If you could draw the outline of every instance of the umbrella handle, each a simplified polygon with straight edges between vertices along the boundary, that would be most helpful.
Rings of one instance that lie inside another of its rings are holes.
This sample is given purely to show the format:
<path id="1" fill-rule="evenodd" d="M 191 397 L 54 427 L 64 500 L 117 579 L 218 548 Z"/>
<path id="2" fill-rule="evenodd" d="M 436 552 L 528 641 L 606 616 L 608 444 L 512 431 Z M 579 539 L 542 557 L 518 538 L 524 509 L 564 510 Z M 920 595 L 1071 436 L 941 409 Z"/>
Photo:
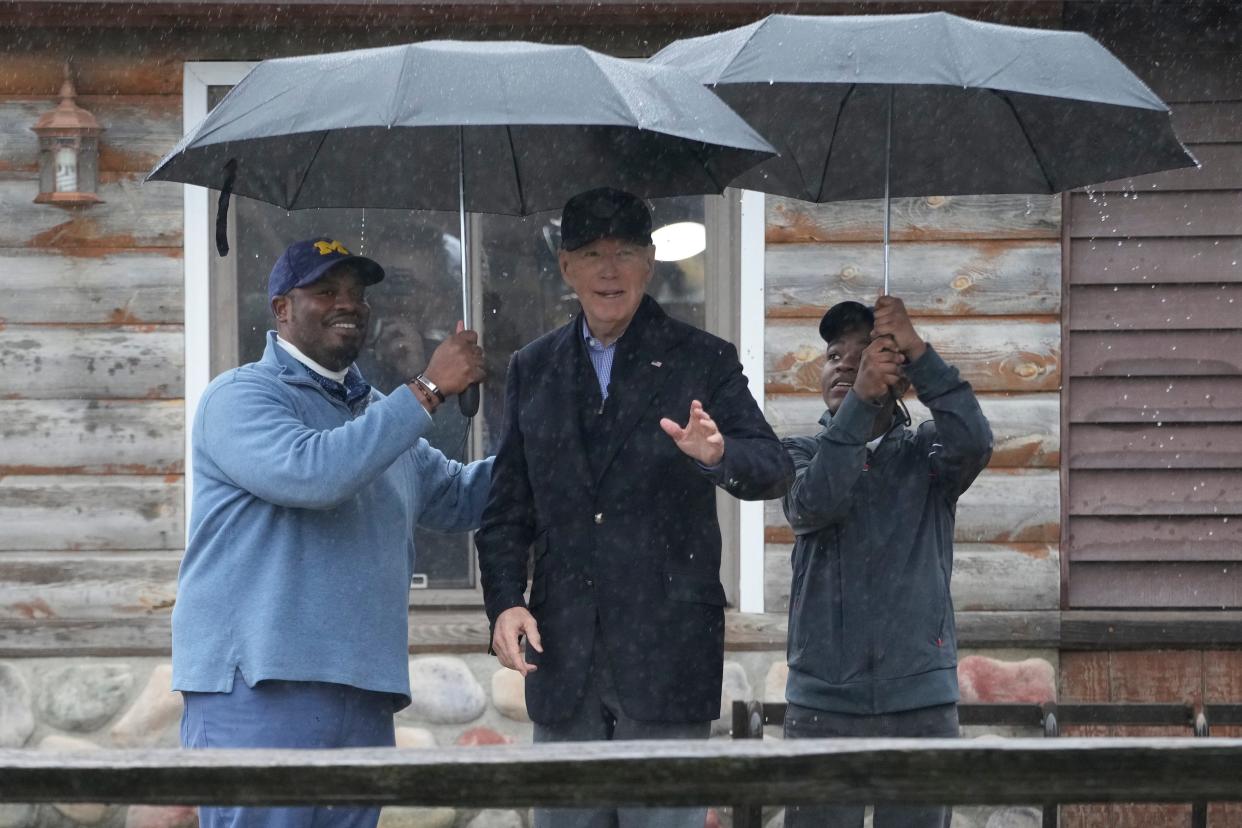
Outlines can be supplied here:
<path id="1" fill-rule="evenodd" d="M 472 417 L 476 415 L 479 409 L 480 403 L 480 391 L 478 383 L 469 386 L 458 395 L 459 408 L 464 417 Z"/>
<path id="2" fill-rule="evenodd" d="M 215 233 L 216 246 L 219 256 L 223 257 L 227 256 L 229 249 L 227 234 L 227 218 L 232 190 L 235 181 L 238 161 L 234 158 L 229 160 L 224 167 L 225 176 L 218 200 Z"/>

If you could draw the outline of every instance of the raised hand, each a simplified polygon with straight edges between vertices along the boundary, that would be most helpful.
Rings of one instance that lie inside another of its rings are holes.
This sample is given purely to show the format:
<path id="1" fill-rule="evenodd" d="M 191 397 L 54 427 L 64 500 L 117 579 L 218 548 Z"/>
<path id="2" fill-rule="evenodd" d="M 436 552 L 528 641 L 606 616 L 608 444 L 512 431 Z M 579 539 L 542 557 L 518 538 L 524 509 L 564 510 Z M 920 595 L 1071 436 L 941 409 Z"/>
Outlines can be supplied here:
<path id="1" fill-rule="evenodd" d="M 482 348 L 478 344 L 478 332 L 465 329 L 464 323 L 459 321 L 454 335 L 443 342 L 436 348 L 424 373 L 427 378 L 436 384 L 445 396 L 457 394 L 472 384 L 482 381 L 485 377 Z"/>
<path id="2" fill-rule="evenodd" d="M 662 417 L 660 424 L 662 428 L 674 441 L 681 451 L 706 466 L 715 466 L 722 460 L 725 448 L 724 439 L 717 426 L 697 399 L 691 402 L 689 421 L 684 429 L 671 419 Z"/>
<path id="3" fill-rule="evenodd" d="M 853 385 L 853 392 L 863 400 L 875 404 L 882 403 L 888 398 L 890 391 L 899 388 L 905 377 L 901 367 L 907 360 L 894 344 L 890 335 L 882 335 L 872 340 L 862 355 L 858 372 Z"/>
<path id="4" fill-rule="evenodd" d="M 875 308 L 875 321 L 871 338 L 889 337 L 900 352 L 905 355 L 907 362 L 913 362 L 920 358 L 926 349 L 926 345 L 918 335 L 909 317 L 903 301 L 899 298 L 889 295 L 878 297 Z"/>

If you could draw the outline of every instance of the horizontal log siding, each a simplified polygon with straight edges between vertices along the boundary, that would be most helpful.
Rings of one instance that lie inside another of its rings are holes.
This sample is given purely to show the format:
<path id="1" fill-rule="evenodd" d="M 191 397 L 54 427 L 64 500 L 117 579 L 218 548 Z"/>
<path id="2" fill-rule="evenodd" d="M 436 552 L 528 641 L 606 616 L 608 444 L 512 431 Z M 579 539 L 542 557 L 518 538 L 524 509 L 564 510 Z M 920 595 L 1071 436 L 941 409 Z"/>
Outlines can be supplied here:
<path id="1" fill-rule="evenodd" d="M 40 625 L 64 625 L 48 633 L 68 647 L 66 655 L 108 654 L 124 625 L 142 622 L 167 625 L 185 533 L 182 472 L 184 468 L 182 194 L 180 185 L 141 182 L 141 178 L 181 135 L 181 60 L 170 55 L 157 60 L 117 54 L 74 61 L 80 104 L 95 115 L 104 129 L 100 141 L 100 204 L 79 210 L 32 203 L 37 193 L 37 141 L 29 126 L 55 104 L 60 77 L 48 81 L 49 66 L 64 59 L 13 55 L 0 85 L 0 622 L 10 654 L 30 654 Z M 144 641 L 150 652 L 167 648 L 166 639 Z M 67 629 L 85 633 L 75 640 L 55 637 Z"/>
<path id="2" fill-rule="evenodd" d="M 1069 608 L 1213 609 L 1242 607 L 1242 356 L 1242 102 L 1242 90 L 1218 90 L 1226 100 L 1207 101 L 1208 92 L 1178 83 L 1172 86 L 1174 123 L 1203 167 L 1113 183 L 1068 197 L 1065 363 L 1068 429 L 1063 464 L 1068 477 L 1066 542 L 1067 596 Z M 1153 78 L 1169 80 L 1168 74 L 1149 66 Z"/>
<path id="3" fill-rule="evenodd" d="M 894 200 L 891 263 L 892 292 L 904 299 L 921 333 L 973 384 L 996 437 L 993 461 L 959 503 L 952 589 L 964 642 L 1025 645 L 1046 634 L 1054 634 L 1060 587 L 1059 502 L 1061 346 L 1059 320 L 1061 301 L 1060 199 L 1047 196 L 961 196 Z M 766 259 L 766 381 L 768 418 L 781 436 L 815 433 L 824 407 L 817 388 L 825 349 L 815 326 L 828 306 L 847 298 L 873 304 L 882 283 L 881 209 L 879 201 L 813 205 L 769 196 Z M 792 536 L 777 501 L 766 509 L 765 609 L 770 613 L 788 611 Z M 931 415 L 912 393 L 907 401 L 916 423 Z"/>

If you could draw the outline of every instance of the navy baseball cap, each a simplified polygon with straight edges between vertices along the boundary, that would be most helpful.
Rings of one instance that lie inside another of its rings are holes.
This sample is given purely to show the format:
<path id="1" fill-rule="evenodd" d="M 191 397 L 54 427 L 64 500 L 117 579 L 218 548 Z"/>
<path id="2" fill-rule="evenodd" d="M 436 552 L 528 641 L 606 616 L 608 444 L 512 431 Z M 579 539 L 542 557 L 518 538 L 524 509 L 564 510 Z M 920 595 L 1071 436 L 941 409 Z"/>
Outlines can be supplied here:
<path id="1" fill-rule="evenodd" d="M 843 301 L 831 307 L 823 316 L 819 324 L 819 332 L 824 341 L 830 344 L 846 333 L 855 330 L 863 330 L 869 333 L 874 326 L 875 319 L 874 312 L 870 307 L 854 301 Z"/>
<path id="2" fill-rule="evenodd" d="M 374 261 L 368 258 L 352 254 L 338 241 L 327 237 L 316 237 L 291 244 L 277 260 L 270 273 L 268 283 L 269 301 L 294 289 L 314 283 L 335 265 L 348 261 L 357 265 L 365 283 L 370 286 L 384 279 L 384 270 Z"/>
<path id="3" fill-rule="evenodd" d="M 560 229 L 562 250 L 573 251 L 602 238 L 617 238 L 647 246 L 652 243 L 652 222 L 650 212 L 642 200 L 628 192 L 613 188 L 603 187 L 576 194 L 566 203 L 563 209 Z"/>

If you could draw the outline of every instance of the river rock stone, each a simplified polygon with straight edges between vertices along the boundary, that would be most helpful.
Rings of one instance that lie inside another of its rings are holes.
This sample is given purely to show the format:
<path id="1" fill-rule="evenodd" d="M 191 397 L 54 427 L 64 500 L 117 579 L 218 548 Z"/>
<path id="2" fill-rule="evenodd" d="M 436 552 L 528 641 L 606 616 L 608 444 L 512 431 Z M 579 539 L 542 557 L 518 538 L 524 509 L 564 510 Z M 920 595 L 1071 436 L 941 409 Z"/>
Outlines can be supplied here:
<path id="1" fill-rule="evenodd" d="M 985 824 L 995 809 L 988 806 L 955 806 L 953 810 L 951 828 L 985 828 Z"/>
<path id="2" fill-rule="evenodd" d="M 512 810 L 489 809 L 481 811 L 467 823 L 466 828 L 524 828 L 524 822 L 522 816 L 518 811 Z"/>
<path id="3" fill-rule="evenodd" d="M 8 664 L 0 664 L 0 748 L 14 748 L 23 746 L 33 732 L 35 723 L 31 707 L 31 700 L 28 685 L 16 668 Z"/>
<path id="4" fill-rule="evenodd" d="M 1034 658 L 1012 662 L 1008 662 L 975 655 L 964 657 L 959 663 L 958 673 L 962 703 L 1039 703 L 1056 700 L 1056 679 L 1054 667 L 1044 659 Z"/>
<path id="5" fill-rule="evenodd" d="M 525 723 L 530 722 L 525 700 L 524 677 L 517 671 L 502 667 L 493 674 L 491 684 L 493 704 L 502 715 L 512 720 Z"/>
<path id="6" fill-rule="evenodd" d="M 510 738 L 491 728 L 481 726 L 469 729 L 460 734 L 455 743 L 460 746 L 500 745 L 513 743 Z"/>
<path id="7" fill-rule="evenodd" d="M 463 724 L 477 719 L 485 712 L 487 704 L 486 693 L 461 658 L 442 656 L 430 656 L 412 660 L 409 667 L 412 701 L 406 712 L 415 718 L 435 724 Z"/>
<path id="8" fill-rule="evenodd" d="M 743 666 L 737 662 L 728 661 L 724 663 L 720 709 L 720 717 L 712 725 L 712 733 L 718 735 L 724 735 L 730 732 L 732 724 L 732 705 L 734 701 L 748 701 L 752 699 L 750 682 Z"/>
<path id="9" fill-rule="evenodd" d="M 993 812 L 987 820 L 985 828 L 1039 828 L 1042 824 L 1042 813 L 1040 809 L 1032 807 L 1016 807 L 1012 808 L 1002 808 Z"/>
<path id="10" fill-rule="evenodd" d="M 765 677 L 763 701 L 767 703 L 786 703 L 786 697 L 785 693 L 789 670 L 788 665 L 785 661 L 780 661 L 771 665 Z"/>
<path id="11" fill-rule="evenodd" d="M 0 804 L 0 828 L 29 828 L 35 817 L 36 808 L 29 804 Z"/>
<path id="12" fill-rule="evenodd" d="M 395 743 L 397 748 L 431 748 L 437 746 L 437 741 L 433 733 L 423 728 L 405 727 L 398 727 L 395 731 Z"/>
<path id="13" fill-rule="evenodd" d="M 91 825 L 101 822 L 109 813 L 109 804 L 77 803 L 68 804 L 54 803 L 53 807 L 66 817 L 78 823 Z M 56 752 L 81 752 L 98 750 L 100 746 L 88 740 L 57 734 L 52 734 L 43 738 L 38 745 L 39 751 Z"/>
<path id="14" fill-rule="evenodd" d="M 41 675 L 41 689 L 38 706 L 43 718 L 50 724 L 62 730 L 89 731 L 99 728 L 115 715 L 123 706 L 133 682 L 133 675 L 127 667 L 99 664 L 77 664 L 48 671 Z"/>
<path id="15" fill-rule="evenodd" d="M 383 808 L 377 828 L 452 828 L 456 818 L 456 809 L 445 807 L 431 808 L 394 806 Z"/>
<path id="16" fill-rule="evenodd" d="M 182 695 L 171 690 L 171 664 L 161 664 L 154 669 L 147 683 L 130 708 L 111 729 L 112 740 L 119 746 L 149 746 L 158 743 L 169 725 L 179 720 L 182 709 Z"/>
<path id="17" fill-rule="evenodd" d="M 764 823 L 763 828 L 784 828 L 785 818 L 785 808 L 777 808 Z M 765 815 L 766 817 L 766 808 Z"/>
<path id="18" fill-rule="evenodd" d="M 156 806 L 134 805 L 128 808 L 125 821 L 125 828 L 195 828 L 199 825 L 197 809 L 191 806 Z"/>

